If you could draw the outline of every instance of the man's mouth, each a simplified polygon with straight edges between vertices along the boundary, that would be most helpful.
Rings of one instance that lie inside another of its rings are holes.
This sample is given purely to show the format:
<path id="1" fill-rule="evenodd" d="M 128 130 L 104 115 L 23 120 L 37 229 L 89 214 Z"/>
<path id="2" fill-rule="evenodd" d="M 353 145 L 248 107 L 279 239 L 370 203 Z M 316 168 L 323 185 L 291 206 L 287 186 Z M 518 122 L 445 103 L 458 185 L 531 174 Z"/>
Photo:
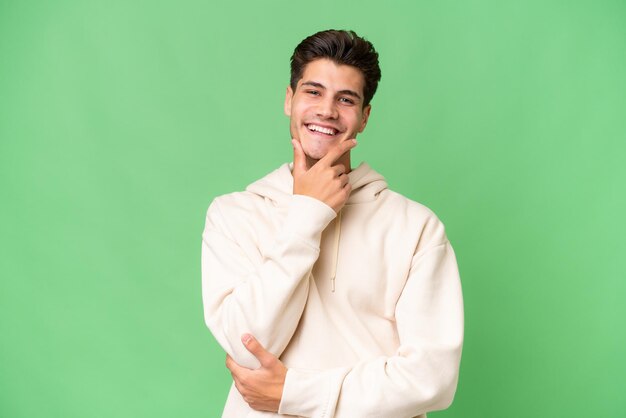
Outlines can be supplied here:
<path id="1" fill-rule="evenodd" d="M 305 125 L 309 131 L 319 134 L 322 134 L 330 137 L 334 136 L 339 132 L 336 129 L 328 127 L 324 127 L 319 125 L 313 124 L 308 124 L 306 125 Z"/>

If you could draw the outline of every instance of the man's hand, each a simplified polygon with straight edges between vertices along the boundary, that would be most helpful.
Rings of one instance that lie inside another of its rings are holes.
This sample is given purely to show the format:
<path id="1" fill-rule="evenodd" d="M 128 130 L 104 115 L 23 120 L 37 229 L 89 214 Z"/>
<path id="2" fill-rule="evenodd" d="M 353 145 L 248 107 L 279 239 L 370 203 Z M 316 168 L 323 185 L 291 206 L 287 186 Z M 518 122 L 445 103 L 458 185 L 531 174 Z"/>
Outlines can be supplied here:
<path id="1" fill-rule="evenodd" d="M 261 367 L 255 370 L 253 370 L 240 366 L 227 354 L 226 365 L 231 372 L 236 388 L 251 408 L 260 411 L 264 411 L 277 412 L 281 401 L 283 388 L 286 376 L 287 369 L 279 359 L 269 352 L 265 350 L 259 342 L 252 336 L 245 333 L 242 337 L 242 341 L 245 347 L 259 360 Z"/>
<path id="2" fill-rule="evenodd" d="M 333 165 L 341 156 L 356 146 L 356 140 L 354 139 L 343 141 L 329 150 L 327 154 L 310 168 L 307 165 L 306 156 L 299 141 L 294 139 L 292 141 L 294 152 L 294 161 L 293 170 L 294 186 L 293 193 L 312 197 L 321 201 L 329 206 L 338 213 L 346 202 L 350 194 L 351 189 L 345 167 L 341 164 Z"/>

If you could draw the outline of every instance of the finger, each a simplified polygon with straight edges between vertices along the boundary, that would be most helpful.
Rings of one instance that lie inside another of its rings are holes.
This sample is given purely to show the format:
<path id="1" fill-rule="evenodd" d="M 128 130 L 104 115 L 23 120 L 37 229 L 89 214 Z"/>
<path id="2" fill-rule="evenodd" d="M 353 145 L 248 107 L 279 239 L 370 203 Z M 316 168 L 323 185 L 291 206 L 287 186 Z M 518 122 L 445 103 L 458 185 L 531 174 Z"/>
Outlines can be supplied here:
<path id="1" fill-rule="evenodd" d="M 245 372 L 251 370 L 247 368 L 239 365 L 234 359 L 228 355 L 227 354 L 226 361 L 226 366 L 230 371 L 233 376 L 237 375 L 238 376 Z"/>
<path id="2" fill-rule="evenodd" d="M 324 165 L 331 166 L 344 154 L 357 145 L 356 139 L 349 139 L 341 142 L 334 147 L 329 150 L 329 152 L 317 163 L 321 163 Z"/>
<path id="3" fill-rule="evenodd" d="M 343 174 L 345 173 L 346 169 L 344 165 L 340 164 L 332 166 L 332 168 L 335 174 L 335 176 L 339 177 Z"/>
<path id="4" fill-rule="evenodd" d="M 292 139 L 292 143 L 294 152 L 293 163 L 293 173 L 294 177 L 303 173 L 307 171 L 306 156 L 303 151 L 301 143 L 297 139 Z"/>
<path id="5" fill-rule="evenodd" d="M 339 176 L 340 183 L 342 187 L 349 183 L 349 176 L 345 174 L 343 174 Z"/>
<path id="6" fill-rule="evenodd" d="M 234 383 L 236 388 L 238 391 L 242 396 L 243 397 L 246 390 L 244 386 L 240 381 L 238 378 L 233 375 L 233 383 Z"/>
<path id="7" fill-rule="evenodd" d="M 252 335 L 248 334 L 244 334 L 242 337 L 242 341 L 249 352 L 255 356 L 259 361 L 262 366 L 267 366 L 271 364 L 276 358 L 274 355 L 267 351 L 265 349 Z"/>

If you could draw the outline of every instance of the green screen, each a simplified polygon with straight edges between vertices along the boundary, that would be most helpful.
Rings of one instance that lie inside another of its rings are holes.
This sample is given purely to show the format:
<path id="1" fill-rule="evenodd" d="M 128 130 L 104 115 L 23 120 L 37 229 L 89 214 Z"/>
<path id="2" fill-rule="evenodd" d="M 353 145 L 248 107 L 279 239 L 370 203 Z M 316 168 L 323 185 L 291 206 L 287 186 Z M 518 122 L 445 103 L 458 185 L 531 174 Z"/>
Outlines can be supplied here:
<path id="1" fill-rule="evenodd" d="M 0 417 L 218 417 L 230 384 L 223 352 L 204 325 L 200 288 L 200 247 L 205 211 L 214 196 L 238 190 L 292 158 L 287 116 L 282 111 L 292 49 L 305 37 L 324 28 L 351 29 L 373 42 L 380 54 L 382 78 L 366 131 L 353 155 L 353 163 L 364 161 L 385 175 L 391 188 L 430 207 L 443 220 L 459 261 L 465 299 L 466 333 L 458 392 L 452 407 L 431 417 L 618 417 L 626 408 L 626 302 L 625 245 L 626 225 L 626 4 L 622 1 L 392 1 L 242 2 L 78 0 L 32 2 L 5 0 L 0 5 Z"/>

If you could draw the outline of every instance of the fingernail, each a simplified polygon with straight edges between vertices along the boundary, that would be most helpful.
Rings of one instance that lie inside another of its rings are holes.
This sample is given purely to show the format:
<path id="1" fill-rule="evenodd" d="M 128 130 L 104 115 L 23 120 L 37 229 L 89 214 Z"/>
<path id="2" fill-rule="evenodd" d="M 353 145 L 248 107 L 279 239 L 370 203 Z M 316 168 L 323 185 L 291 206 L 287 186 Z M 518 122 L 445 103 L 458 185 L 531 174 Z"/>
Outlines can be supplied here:
<path id="1" fill-rule="evenodd" d="M 356 145 L 357 144 L 357 140 L 356 139 L 352 139 L 353 143 Z"/>
<path id="2" fill-rule="evenodd" d="M 252 338 L 253 337 L 249 334 L 244 334 L 242 337 L 242 341 L 246 346 L 249 343 Z"/>

